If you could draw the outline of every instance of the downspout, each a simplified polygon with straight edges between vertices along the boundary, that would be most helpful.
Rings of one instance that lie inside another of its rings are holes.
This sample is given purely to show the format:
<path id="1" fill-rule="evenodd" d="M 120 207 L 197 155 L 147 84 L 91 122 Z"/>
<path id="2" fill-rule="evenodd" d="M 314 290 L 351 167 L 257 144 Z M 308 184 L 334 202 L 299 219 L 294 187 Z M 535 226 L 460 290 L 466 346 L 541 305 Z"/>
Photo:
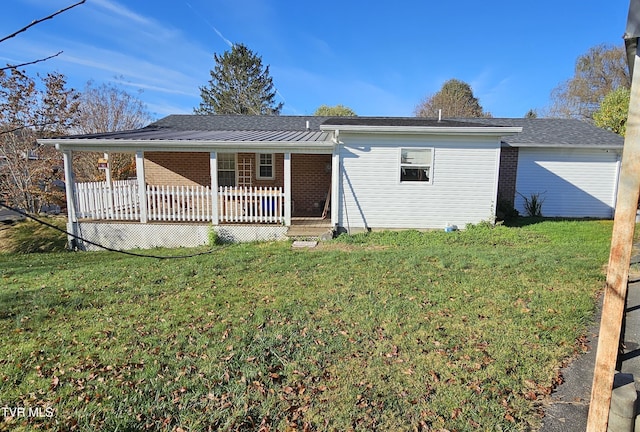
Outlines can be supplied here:
<path id="1" fill-rule="evenodd" d="M 621 163 L 621 154 L 617 152 L 616 159 L 616 172 L 614 180 L 613 197 L 612 202 L 611 217 L 614 218 L 615 216 L 615 210 L 617 203 L 618 187 L 620 175 Z"/>
<path id="2" fill-rule="evenodd" d="M 496 163 L 494 171 L 494 188 L 492 193 L 493 199 L 490 211 L 490 215 L 491 223 L 495 224 L 497 217 L 497 210 L 498 194 L 500 179 L 501 154 L 502 150 L 502 142 L 501 138 L 498 138 L 498 142 L 496 158 Z"/>
<path id="3" fill-rule="evenodd" d="M 340 193 L 341 188 L 340 187 L 341 179 L 340 174 L 341 170 L 340 157 L 340 151 L 339 130 L 335 129 L 332 140 L 334 145 L 332 155 L 332 200 L 333 202 L 331 206 L 331 224 L 337 232 L 338 231 L 340 210 L 344 198 Z"/>

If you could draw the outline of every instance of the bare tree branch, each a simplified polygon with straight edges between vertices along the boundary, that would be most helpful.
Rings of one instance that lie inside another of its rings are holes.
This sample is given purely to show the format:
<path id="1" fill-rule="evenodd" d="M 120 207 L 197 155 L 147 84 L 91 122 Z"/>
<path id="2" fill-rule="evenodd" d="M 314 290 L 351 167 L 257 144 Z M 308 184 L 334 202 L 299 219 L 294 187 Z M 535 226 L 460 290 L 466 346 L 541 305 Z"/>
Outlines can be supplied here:
<path id="1" fill-rule="evenodd" d="M 63 53 L 63 51 L 59 51 L 59 52 L 53 55 L 40 59 L 37 60 L 24 63 L 15 65 L 12 65 L 8 64 L 7 66 L 3 67 L 0 68 L 0 71 L 14 69 L 29 65 L 30 65 L 45 61 L 58 56 Z"/>
<path id="2" fill-rule="evenodd" d="M 86 2 L 86 0 L 82 0 L 69 6 L 41 19 L 35 20 L 28 25 L 5 37 L 0 39 L 0 43 L 4 41 L 14 37 L 19 34 L 26 31 L 30 28 L 44 21 L 51 19 L 60 14 L 77 6 Z"/>
<path id="3" fill-rule="evenodd" d="M 30 129 L 34 128 L 41 127 L 56 125 L 58 123 L 56 122 L 43 122 L 45 123 L 32 124 L 19 126 L 12 129 L 2 130 L 0 130 L 0 135 L 15 133 L 16 132 L 25 129 Z"/>
<path id="4" fill-rule="evenodd" d="M 30 28 L 44 21 L 51 19 L 60 14 L 86 2 L 86 0 L 81 0 L 81 1 L 60 10 L 46 17 L 36 20 L 35 20 L 28 25 L 5 37 L 0 39 L 0 43 L 12 38 L 21 33 L 26 31 Z M 64 51 L 60 51 L 53 55 L 44 58 L 15 65 L 7 64 L 7 66 L 0 68 L 0 71 L 8 70 L 17 68 L 42 62 L 58 56 Z"/>

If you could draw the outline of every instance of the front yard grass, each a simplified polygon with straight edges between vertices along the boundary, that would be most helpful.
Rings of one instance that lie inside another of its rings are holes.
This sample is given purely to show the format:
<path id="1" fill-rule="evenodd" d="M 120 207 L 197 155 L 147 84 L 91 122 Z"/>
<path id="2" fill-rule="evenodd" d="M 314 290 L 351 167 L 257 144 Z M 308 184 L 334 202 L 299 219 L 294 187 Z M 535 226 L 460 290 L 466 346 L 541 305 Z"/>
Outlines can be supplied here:
<path id="1" fill-rule="evenodd" d="M 386 232 L 344 236 L 309 250 L 292 250 L 288 242 L 231 245 L 213 254 L 174 261 L 132 257 L 108 252 L 80 253 L 0 254 L 0 406 L 40 408 L 41 416 L 0 417 L 0 430 L 318 430 L 322 431 L 485 430 L 536 430 L 543 400 L 560 379 L 559 366 L 582 348 L 579 341 L 593 315 L 597 294 L 603 285 L 612 225 L 610 221 L 545 221 L 516 228 L 477 226 L 462 232 Z"/>

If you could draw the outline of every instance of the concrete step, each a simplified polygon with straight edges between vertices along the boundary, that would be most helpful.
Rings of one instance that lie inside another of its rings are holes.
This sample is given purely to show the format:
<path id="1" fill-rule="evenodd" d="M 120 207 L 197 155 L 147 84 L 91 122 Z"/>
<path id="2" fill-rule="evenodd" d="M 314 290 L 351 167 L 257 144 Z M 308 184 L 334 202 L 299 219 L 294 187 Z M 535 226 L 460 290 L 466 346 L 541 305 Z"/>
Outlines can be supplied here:
<path id="1" fill-rule="evenodd" d="M 332 238 L 333 234 L 332 229 L 326 226 L 322 227 L 295 226 L 294 226 L 291 226 L 287 232 L 287 236 L 291 238 L 314 239 L 321 239 L 326 240 Z"/>

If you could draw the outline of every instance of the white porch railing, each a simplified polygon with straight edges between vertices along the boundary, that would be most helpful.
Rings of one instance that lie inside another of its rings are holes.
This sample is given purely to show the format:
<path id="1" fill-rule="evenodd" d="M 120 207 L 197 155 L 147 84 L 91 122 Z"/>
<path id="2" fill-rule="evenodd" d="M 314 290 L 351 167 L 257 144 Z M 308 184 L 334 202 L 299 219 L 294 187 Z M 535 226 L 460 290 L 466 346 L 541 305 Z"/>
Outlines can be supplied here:
<path id="1" fill-rule="evenodd" d="M 147 203 L 147 216 L 149 221 L 212 221 L 211 188 L 204 186 L 157 186 L 147 185 L 146 189 Z"/>
<path id="2" fill-rule="evenodd" d="M 243 222 L 266 223 L 282 223 L 284 220 L 284 193 L 281 187 L 220 187 L 218 192 L 219 200 L 219 218 L 220 222 Z"/>
<path id="3" fill-rule="evenodd" d="M 110 185 L 106 182 L 76 183 L 77 217 L 83 219 L 112 220 L 140 220 L 140 206 L 137 180 L 115 181 Z M 284 223 L 284 193 L 281 187 L 220 187 L 218 191 L 218 222 L 243 223 Z M 152 221 L 200 222 L 213 220 L 213 195 L 209 186 L 164 186 L 146 185 L 146 200 L 147 220 Z"/>
<path id="4" fill-rule="evenodd" d="M 106 182 L 98 182 L 76 183 L 76 189 L 77 217 L 102 220 L 139 220 L 139 204 L 138 185 L 135 180 L 122 180 L 120 181 L 114 181 L 110 184 Z"/>

